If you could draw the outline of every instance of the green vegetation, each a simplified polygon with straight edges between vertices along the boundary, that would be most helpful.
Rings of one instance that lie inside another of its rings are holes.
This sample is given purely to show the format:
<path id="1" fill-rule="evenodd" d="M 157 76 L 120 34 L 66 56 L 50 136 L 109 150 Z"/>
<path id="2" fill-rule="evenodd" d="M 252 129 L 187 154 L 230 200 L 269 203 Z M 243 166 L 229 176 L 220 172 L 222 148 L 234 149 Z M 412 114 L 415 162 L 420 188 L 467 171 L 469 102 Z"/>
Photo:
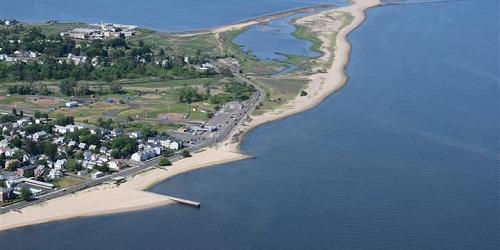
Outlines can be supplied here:
<path id="1" fill-rule="evenodd" d="M 188 158 L 186 157 L 191 157 L 191 154 L 187 149 L 182 151 L 182 156 Z"/>
<path id="2" fill-rule="evenodd" d="M 265 97 L 263 101 L 256 111 L 257 115 L 263 113 L 267 111 L 275 109 L 284 105 L 290 100 L 291 100 L 301 93 L 302 90 L 306 87 L 308 80 L 299 78 L 286 77 L 280 78 L 253 78 L 252 80 L 262 88 L 264 89 L 265 93 Z"/>
<path id="3" fill-rule="evenodd" d="M 110 141 L 109 146 L 111 147 L 112 151 L 111 155 L 115 158 L 123 158 L 128 156 L 135 152 L 137 149 L 137 143 L 135 139 L 130 138 L 127 136 L 122 136 L 114 139 Z"/>
<path id="4" fill-rule="evenodd" d="M 33 195 L 33 193 L 28 188 L 25 188 L 21 189 L 21 198 L 25 201 L 30 201 Z"/>
<path id="5" fill-rule="evenodd" d="M 159 165 L 162 166 L 169 166 L 173 164 L 166 158 L 161 158 L 159 162 Z"/>
<path id="6" fill-rule="evenodd" d="M 81 165 L 77 160 L 73 159 L 69 159 L 65 164 L 64 168 L 68 171 L 71 172 L 75 173 L 79 171 L 80 170 L 82 170 L 82 166 Z"/>
<path id="7" fill-rule="evenodd" d="M 312 44 L 309 49 L 312 51 L 321 52 L 320 48 L 322 44 L 322 41 L 314 34 L 304 26 L 303 25 L 295 24 L 295 26 L 296 30 L 292 33 L 292 35 L 299 39 L 310 41 Z"/>
<path id="8" fill-rule="evenodd" d="M 157 43 L 147 43 L 142 40 L 126 40 L 122 37 L 104 40 L 78 41 L 68 37 L 62 37 L 58 34 L 48 33 L 37 27 L 26 27 L 20 24 L 8 27 L 0 26 L 0 45 L 3 53 L 11 57 L 19 59 L 14 63 L 0 62 L 0 81 L 22 81 L 33 82 L 43 80 L 56 80 L 72 78 L 76 81 L 84 80 L 101 81 L 110 83 L 118 79 L 129 79 L 145 77 L 180 78 L 190 78 L 210 75 L 216 73 L 212 71 L 199 71 L 190 64 L 202 64 L 207 58 L 199 49 L 191 56 L 184 51 L 175 53 L 171 50 L 166 50 Z M 189 55 L 189 63 L 184 59 Z M 157 39 L 166 39 L 166 37 L 160 37 Z"/>
<path id="9" fill-rule="evenodd" d="M 85 180 L 84 179 L 75 177 L 73 176 L 65 176 L 65 177 L 49 181 L 57 187 L 60 188 L 64 188 L 76 185 L 81 183 Z"/>

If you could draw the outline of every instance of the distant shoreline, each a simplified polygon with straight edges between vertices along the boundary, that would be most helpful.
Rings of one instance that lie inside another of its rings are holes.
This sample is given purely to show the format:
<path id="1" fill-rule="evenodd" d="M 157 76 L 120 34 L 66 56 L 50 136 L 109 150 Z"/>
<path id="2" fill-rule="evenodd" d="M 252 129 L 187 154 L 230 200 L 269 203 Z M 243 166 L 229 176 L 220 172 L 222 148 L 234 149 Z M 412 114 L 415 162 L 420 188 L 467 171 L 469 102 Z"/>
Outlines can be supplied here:
<path id="1" fill-rule="evenodd" d="M 133 211 L 156 207 L 172 203 L 167 197 L 161 195 L 143 191 L 162 181 L 166 180 L 174 176 L 202 168 L 245 159 L 249 158 L 240 151 L 240 145 L 245 135 L 251 130 L 264 124 L 306 111 L 315 107 L 328 97 L 344 86 L 348 78 L 345 73 L 345 69 L 349 61 L 351 46 L 347 38 L 348 34 L 361 25 L 365 19 L 365 11 L 370 8 L 381 5 L 378 0 L 353 0 L 352 5 L 333 10 L 347 12 L 353 16 L 353 20 L 339 31 L 336 37 L 336 46 L 334 51 L 323 50 L 323 56 L 329 56 L 332 52 L 335 59 L 326 73 L 318 73 L 310 76 L 310 83 L 306 90 L 309 94 L 305 96 L 298 96 L 285 107 L 262 115 L 252 116 L 250 123 L 246 126 L 241 126 L 230 134 L 227 140 L 218 145 L 195 154 L 191 157 L 175 162 L 168 170 L 160 169 L 153 169 L 149 171 L 135 176 L 130 180 L 118 187 L 105 185 L 58 198 L 36 205 L 21 209 L 21 213 L 11 212 L 0 215 L 0 231 L 59 220 L 81 217 L 101 215 Z M 214 32 L 221 32 L 236 26 L 230 26 L 219 28 Z M 327 10 L 306 18 L 318 18 L 321 14 L 332 10 Z M 235 142 L 231 141 L 235 137 L 240 139 Z"/>
<path id="2" fill-rule="evenodd" d="M 198 29 L 186 31 L 172 32 L 159 32 L 166 35 L 181 36 L 189 36 L 208 33 L 212 33 L 221 32 L 224 30 L 239 29 L 244 27 L 262 24 L 281 18 L 298 14 L 303 13 L 308 13 L 323 10 L 324 11 L 336 8 L 338 6 L 334 4 L 323 4 L 319 5 L 316 5 L 296 8 L 272 13 L 249 18 L 227 24 L 205 29 Z"/>
<path id="3" fill-rule="evenodd" d="M 189 36 L 217 32 L 222 29 L 240 29 L 238 28 L 269 22 L 276 19 L 302 13 L 308 13 L 318 11 L 322 11 L 337 8 L 338 6 L 334 4 L 317 4 L 319 5 L 314 5 L 283 10 L 253 17 L 247 18 L 237 21 L 211 27 L 196 29 L 181 31 L 164 31 L 148 27 L 138 26 L 139 29 L 148 30 L 161 34 L 171 36 Z M 19 22 L 30 25 L 50 25 L 49 21 L 56 21 L 63 24 L 83 24 L 88 25 L 96 22 L 72 21 L 58 20 L 58 19 L 43 21 L 29 21 L 19 20 L 15 19 Z M 138 25 L 131 23 L 125 23 L 131 25 Z"/>

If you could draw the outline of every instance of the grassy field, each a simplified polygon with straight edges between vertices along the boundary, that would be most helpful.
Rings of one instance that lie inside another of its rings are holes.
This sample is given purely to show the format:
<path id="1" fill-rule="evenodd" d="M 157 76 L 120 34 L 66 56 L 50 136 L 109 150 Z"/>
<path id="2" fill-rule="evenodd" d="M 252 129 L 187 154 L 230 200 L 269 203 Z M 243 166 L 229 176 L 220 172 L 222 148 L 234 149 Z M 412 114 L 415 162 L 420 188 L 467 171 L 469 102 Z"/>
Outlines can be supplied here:
<path id="1" fill-rule="evenodd" d="M 41 31 L 50 35 L 58 35 L 62 32 L 72 29 L 77 28 L 83 28 L 88 27 L 88 25 L 84 23 L 79 23 L 75 22 L 77 23 L 67 23 L 41 24 L 37 24 L 33 25 L 29 24 L 25 24 L 25 26 L 30 27 L 35 27 L 40 29 Z"/>
<path id="2" fill-rule="evenodd" d="M 286 78 L 264 78 L 261 77 L 257 78 L 252 78 L 254 82 L 263 88 L 266 94 L 261 106 L 256 110 L 256 114 L 261 114 L 274 109 L 281 107 L 300 94 L 301 90 L 305 89 L 308 80 L 294 77 Z"/>
<path id="3" fill-rule="evenodd" d="M 76 185 L 81 183 L 84 182 L 84 179 L 72 176 L 65 176 L 65 177 L 55 180 L 51 181 L 50 183 L 54 184 L 56 187 L 61 188 L 65 188 L 67 187 Z"/>
<path id="4" fill-rule="evenodd" d="M 212 56 L 222 56 L 219 44 L 216 37 L 212 34 L 203 34 L 192 36 L 172 36 L 145 29 L 140 29 L 137 35 L 129 39 L 131 41 L 135 41 L 142 40 L 150 44 L 159 49 L 162 48 L 167 52 L 173 52 L 176 54 L 194 55 L 198 53 L 203 53 Z"/>

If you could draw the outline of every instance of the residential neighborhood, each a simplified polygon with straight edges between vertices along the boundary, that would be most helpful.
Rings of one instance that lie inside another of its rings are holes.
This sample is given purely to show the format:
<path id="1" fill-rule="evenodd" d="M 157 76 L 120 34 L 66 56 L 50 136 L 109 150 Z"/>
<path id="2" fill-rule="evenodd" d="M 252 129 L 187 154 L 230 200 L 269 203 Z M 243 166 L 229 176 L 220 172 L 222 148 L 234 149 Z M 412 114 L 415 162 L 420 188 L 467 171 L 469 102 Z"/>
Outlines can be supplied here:
<path id="1" fill-rule="evenodd" d="M 98 179 L 104 176 L 161 156 L 171 156 L 176 151 L 183 148 L 183 142 L 165 135 L 160 135 L 152 137 L 144 137 L 142 131 L 125 132 L 118 130 L 112 130 L 81 124 L 75 124 L 73 117 L 61 117 L 52 119 L 46 114 L 37 112 L 33 117 L 24 116 L 13 109 L 12 114 L 4 113 L 0 114 L 0 166 L 0 192 L 1 196 L 0 204 L 6 204 L 10 202 L 22 200 L 23 192 L 28 193 L 34 197 L 53 192 L 61 188 L 85 182 L 90 179 Z"/>

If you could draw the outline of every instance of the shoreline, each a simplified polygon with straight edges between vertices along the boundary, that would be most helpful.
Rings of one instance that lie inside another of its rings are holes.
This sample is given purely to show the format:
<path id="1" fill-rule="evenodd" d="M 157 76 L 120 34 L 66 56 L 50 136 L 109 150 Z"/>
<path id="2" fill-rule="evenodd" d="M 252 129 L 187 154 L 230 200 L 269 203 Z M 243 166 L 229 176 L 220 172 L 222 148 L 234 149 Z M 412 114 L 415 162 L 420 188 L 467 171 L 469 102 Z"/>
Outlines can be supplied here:
<path id="1" fill-rule="evenodd" d="M 135 211 L 157 207 L 174 203 L 168 197 L 145 191 L 158 183 L 178 175 L 202 168 L 242 160 L 250 158 L 240 151 L 240 146 L 246 134 L 253 129 L 268 123 L 307 111 L 315 107 L 328 97 L 343 87 L 348 79 L 345 69 L 349 61 L 351 45 L 346 37 L 364 22 L 366 10 L 380 5 L 379 0 L 353 0 L 351 5 L 336 9 L 323 11 L 317 14 L 298 19 L 315 18 L 322 14 L 334 11 L 341 11 L 346 12 L 353 16 L 352 22 L 340 29 L 336 38 L 336 46 L 333 54 L 335 59 L 326 73 L 319 73 L 308 76 L 310 82 L 306 90 L 308 94 L 307 96 L 298 96 L 289 102 L 285 107 L 257 116 L 250 115 L 251 121 L 245 126 L 240 126 L 231 133 L 227 140 L 220 144 L 197 153 L 191 157 L 180 160 L 176 162 L 166 170 L 157 168 L 135 176 L 120 186 L 110 185 L 104 185 L 54 199 L 35 205 L 22 208 L 19 213 L 13 211 L 0 215 L 0 232 L 26 226 L 67 219 Z M 240 23 L 214 29 L 210 32 L 218 33 L 254 24 Z M 323 56 L 329 56 L 332 52 L 322 47 Z M 239 138 L 236 142 L 232 142 L 233 137 Z"/>
<path id="2" fill-rule="evenodd" d="M 172 32 L 159 32 L 171 36 L 190 36 L 204 34 L 215 33 L 219 33 L 232 30 L 245 28 L 249 26 L 257 25 L 266 23 L 277 19 L 302 13 L 308 13 L 318 11 L 325 11 L 332 10 L 338 6 L 334 4 L 320 4 L 316 5 L 301 7 L 280 11 L 275 12 L 268 14 L 252 17 L 244 19 L 227 24 L 210 28 L 204 29 L 198 29 L 186 31 Z"/>

